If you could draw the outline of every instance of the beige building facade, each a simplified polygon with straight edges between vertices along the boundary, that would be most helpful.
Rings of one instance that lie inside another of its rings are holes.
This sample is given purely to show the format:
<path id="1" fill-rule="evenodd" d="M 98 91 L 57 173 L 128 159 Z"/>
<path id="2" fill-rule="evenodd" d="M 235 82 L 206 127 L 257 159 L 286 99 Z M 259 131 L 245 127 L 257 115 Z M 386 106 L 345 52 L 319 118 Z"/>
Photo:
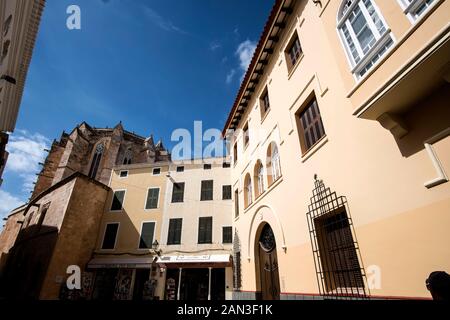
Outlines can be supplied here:
<path id="1" fill-rule="evenodd" d="M 162 254 L 158 261 L 159 265 L 166 268 L 166 299 L 189 300 L 223 300 L 232 298 L 233 279 L 232 266 L 232 244 L 233 234 L 231 214 L 232 206 L 232 195 L 230 177 L 231 170 L 228 161 L 223 158 L 211 158 L 188 161 L 176 162 L 171 164 L 166 189 L 163 226 L 161 236 L 161 244 Z"/>
<path id="2" fill-rule="evenodd" d="M 449 235 L 450 189 L 447 175 L 450 169 L 449 59 L 450 1 L 384 1 L 378 0 L 332 1 L 276 1 L 224 129 L 230 140 L 233 159 L 232 182 L 235 196 L 234 227 L 240 242 L 234 247 L 240 260 L 235 271 L 239 277 L 234 298 L 295 299 L 320 299 L 327 297 L 431 298 L 424 281 L 433 270 L 450 271 Z"/>
<path id="3" fill-rule="evenodd" d="M 232 266 L 231 262 L 232 232 L 231 210 L 232 204 L 230 179 L 230 169 L 224 159 L 211 159 L 177 162 L 162 162 L 151 164 L 122 165 L 114 167 L 109 185 L 111 190 L 105 209 L 93 258 L 88 265 L 88 269 L 96 275 L 91 299 L 138 300 L 209 300 L 221 300 L 232 297 Z"/>

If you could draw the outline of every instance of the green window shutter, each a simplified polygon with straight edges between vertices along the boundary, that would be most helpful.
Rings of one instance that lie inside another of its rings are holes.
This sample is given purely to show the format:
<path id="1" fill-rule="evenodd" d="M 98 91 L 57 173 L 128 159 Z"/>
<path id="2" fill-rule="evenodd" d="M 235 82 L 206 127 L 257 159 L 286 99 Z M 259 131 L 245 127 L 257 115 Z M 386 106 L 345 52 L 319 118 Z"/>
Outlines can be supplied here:
<path id="1" fill-rule="evenodd" d="M 140 241 L 139 248 L 142 249 L 147 249 L 152 248 L 152 246 L 154 234 L 155 223 L 153 222 L 149 222 L 147 223 L 143 223 L 142 228 Z"/>
<path id="2" fill-rule="evenodd" d="M 169 224 L 168 239 L 167 244 L 172 245 L 180 244 L 181 242 L 181 235 L 182 221 L 181 217 L 176 219 L 170 219 Z"/>
<path id="3" fill-rule="evenodd" d="M 201 182 L 201 201 L 206 201 L 213 200 L 213 180 L 207 180 Z"/>
<path id="4" fill-rule="evenodd" d="M 198 243 L 212 243 L 212 217 L 200 217 L 199 220 Z"/>
<path id="5" fill-rule="evenodd" d="M 148 190 L 146 206 L 146 209 L 155 209 L 158 207 L 159 193 L 159 189 L 157 188 L 153 188 Z"/>

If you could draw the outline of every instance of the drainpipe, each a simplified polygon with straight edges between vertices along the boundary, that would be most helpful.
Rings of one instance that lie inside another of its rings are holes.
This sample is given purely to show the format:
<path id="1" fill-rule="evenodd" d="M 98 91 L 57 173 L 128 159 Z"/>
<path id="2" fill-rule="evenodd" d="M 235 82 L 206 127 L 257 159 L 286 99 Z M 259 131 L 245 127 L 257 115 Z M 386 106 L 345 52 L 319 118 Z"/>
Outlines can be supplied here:
<path id="1" fill-rule="evenodd" d="M 209 279 L 208 288 L 208 300 L 211 300 L 211 275 L 212 267 L 209 267 L 209 276 L 208 281 Z"/>
<path id="2" fill-rule="evenodd" d="M 182 268 L 179 268 L 179 277 L 178 281 L 177 296 L 177 300 L 180 300 L 180 294 L 181 282 Z"/>

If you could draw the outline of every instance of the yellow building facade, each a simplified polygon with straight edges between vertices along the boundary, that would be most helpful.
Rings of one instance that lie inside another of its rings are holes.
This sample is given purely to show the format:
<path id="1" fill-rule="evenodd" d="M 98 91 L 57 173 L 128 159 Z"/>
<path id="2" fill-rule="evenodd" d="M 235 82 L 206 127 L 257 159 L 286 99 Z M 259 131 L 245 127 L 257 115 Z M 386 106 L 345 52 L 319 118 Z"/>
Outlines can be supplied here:
<path id="1" fill-rule="evenodd" d="M 235 272 L 238 277 L 234 299 L 321 299 L 325 297 L 431 298 L 424 281 L 432 271 L 450 271 L 450 256 L 448 226 L 450 222 L 450 186 L 447 181 L 450 168 L 450 90 L 449 79 L 450 41 L 450 1 L 390 1 L 372 0 L 338 1 L 300 1 L 282 0 L 275 3 L 224 129 L 224 134 L 229 139 L 233 156 L 232 177 L 234 200 L 234 227 L 239 239 Z"/>

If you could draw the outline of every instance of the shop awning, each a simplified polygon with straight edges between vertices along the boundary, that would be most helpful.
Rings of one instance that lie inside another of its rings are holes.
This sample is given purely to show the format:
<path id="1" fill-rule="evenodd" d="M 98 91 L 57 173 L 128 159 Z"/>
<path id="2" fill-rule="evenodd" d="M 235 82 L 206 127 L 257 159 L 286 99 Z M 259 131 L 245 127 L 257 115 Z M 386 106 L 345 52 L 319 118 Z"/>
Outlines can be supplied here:
<path id="1" fill-rule="evenodd" d="M 156 263 L 163 267 L 172 268 L 198 268 L 207 267 L 222 268 L 231 266 L 231 258 L 230 254 L 216 254 L 214 255 L 192 255 L 162 256 L 158 258 Z"/>
<path id="2" fill-rule="evenodd" d="M 103 268 L 132 268 L 130 269 L 139 268 L 150 269 L 152 265 L 154 258 L 152 257 L 143 257 L 139 258 L 95 258 L 91 260 L 88 264 L 88 268 L 96 269 Z"/>

